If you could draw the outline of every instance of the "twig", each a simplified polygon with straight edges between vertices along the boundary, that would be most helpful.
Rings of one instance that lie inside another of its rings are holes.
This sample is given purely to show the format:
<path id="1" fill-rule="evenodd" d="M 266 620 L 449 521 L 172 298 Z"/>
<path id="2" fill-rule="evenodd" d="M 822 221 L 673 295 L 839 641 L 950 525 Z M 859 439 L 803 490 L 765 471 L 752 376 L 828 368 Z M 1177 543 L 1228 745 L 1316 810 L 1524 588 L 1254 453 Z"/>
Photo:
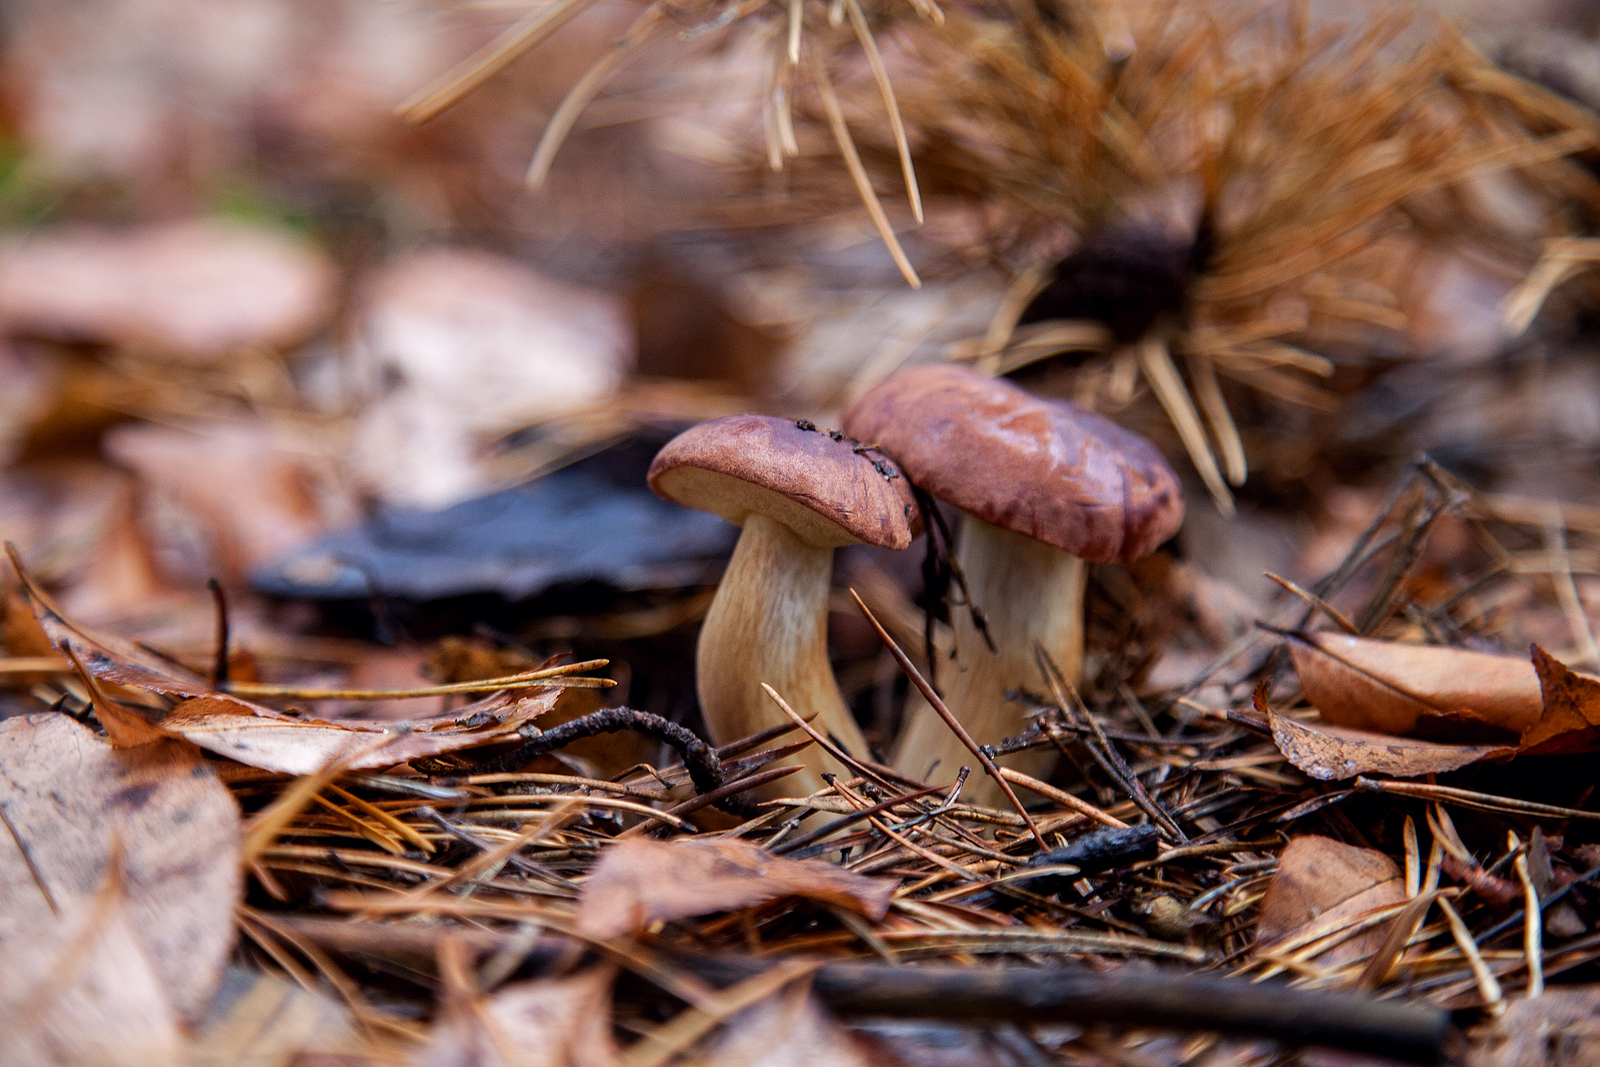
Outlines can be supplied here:
<path id="1" fill-rule="evenodd" d="M 1152 799 L 1137 776 L 1133 774 L 1118 749 L 1114 748 L 1087 707 L 1083 704 L 1074 687 L 1069 684 L 1041 642 L 1036 642 L 1034 650 L 1036 660 L 1064 714 L 1069 714 L 1069 702 L 1088 725 L 1094 736 L 1094 743 L 1088 746 L 1098 763 L 1128 794 L 1135 804 L 1159 825 L 1178 844 L 1187 844 L 1189 839 L 1169 814 Z"/>
<path id="2" fill-rule="evenodd" d="M 1048 849 L 1049 845 L 1011 787 L 992 760 L 972 738 L 877 619 L 852 588 L 849 593 L 907 675 L 935 711 L 964 745 L 971 751 L 992 779 L 997 783 L 1036 839 L 1041 849 Z"/>
<path id="3" fill-rule="evenodd" d="M 228 607 L 225 594 L 220 583 L 215 577 L 208 579 L 206 586 L 213 599 L 215 615 L 215 656 L 211 684 L 216 688 L 225 689 L 229 682 L 229 650 L 230 628 Z"/>
<path id="4" fill-rule="evenodd" d="M 1056 968 L 893 967 L 881 964 L 833 962 L 816 971 L 813 990 L 826 1005 L 846 1015 L 1028 1022 L 1078 1021 L 1255 1034 L 1295 1044 L 1320 1044 L 1418 1063 L 1438 1063 L 1451 1032 L 1448 1012 L 1422 1004 L 1378 1000 L 1338 993 L 1318 993 L 1190 973 L 1098 973 Z M 681 965 L 709 981 L 727 981 L 761 964 L 725 958 L 682 958 Z"/>

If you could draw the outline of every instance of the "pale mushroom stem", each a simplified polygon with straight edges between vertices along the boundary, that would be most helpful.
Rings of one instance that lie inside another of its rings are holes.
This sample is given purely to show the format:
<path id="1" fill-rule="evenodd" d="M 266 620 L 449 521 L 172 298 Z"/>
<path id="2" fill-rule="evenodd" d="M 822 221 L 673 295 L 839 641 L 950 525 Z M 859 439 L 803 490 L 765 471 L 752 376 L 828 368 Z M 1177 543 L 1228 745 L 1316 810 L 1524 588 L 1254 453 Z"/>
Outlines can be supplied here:
<path id="1" fill-rule="evenodd" d="M 994 744 L 1022 732 L 1029 723 L 1023 706 L 1005 698 L 1006 690 L 1025 689 L 1037 692 L 1045 688 L 1034 654 L 1035 641 L 1041 643 L 1073 685 L 1081 676 L 1086 567 L 1081 559 L 1053 546 L 963 514 L 956 559 L 964 572 L 972 600 L 982 611 L 997 652 L 991 652 L 963 606 L 951 610 L 957 650 L 956 660 L 939 665 L 946 705 L 979 744 Z M 917 697 L 910 703 L 894 762 L 900 772 L 936 783 L 953 781 L 960 766 L 973 764 L 973 757 L 925 701 Z M 1036 776 L 1047 775 L 1057 756 L 1053 749 L 1035 749 L 997 759 L 996 763 Z M 1006 805 L 1004 793 L 991 780 L 970 777 L 962 799 L 988 806 Z"/>
<path id="2" fill-rule="evenodd" d="M 818 714 L 812 724 L 825 735 L 832 735 L 851 756 L 867 756 L 867 746 L 842 697 L 827 657 L 826 618 L 834 549 L 811 546 L 775 519 L 752 513 L 745 521 L 742 533 L 704 623 L 697 651 L 697 689 L 708 730 L 716 744 L 724 744 L 764 729 L 790 722 L 759 687 L 768 683 L 801 715 Z M 807 769 L 772 785 L 765 792 L 765 797 L 804 795 L 825 788 L 821 775 L 825 770 L 850 778 L 855 775 L 813 746 L 798 757 Z"/>

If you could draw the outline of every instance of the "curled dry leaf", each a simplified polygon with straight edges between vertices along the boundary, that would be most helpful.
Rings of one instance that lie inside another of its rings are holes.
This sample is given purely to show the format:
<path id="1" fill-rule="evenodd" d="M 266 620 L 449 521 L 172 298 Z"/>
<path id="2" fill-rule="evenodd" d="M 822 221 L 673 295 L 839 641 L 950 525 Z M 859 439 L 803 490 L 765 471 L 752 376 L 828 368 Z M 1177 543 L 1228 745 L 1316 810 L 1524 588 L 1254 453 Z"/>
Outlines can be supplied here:
<path id="1" fill-rule="evenodd" d="M 73 922 L 106 880 L 108 864 L 116 853 L 127 919 L 166 996 L 184 1017 L 197 1017 L 216 988 L 233 935 L 233 910 L 241 889 L 239 815 L 232 797 L 197 751 L 176 741 L 164 741 L 129 749 L 115 749 L 66 716 L 49 713 L 11 718 L 0 725 L 0 948 L 7 974 L 50 966 L 46 956 L 67 941 L 61 924 Z"/>
<path id="2" fill-rule="evenodd" d="M 1380 851 L 1358 848 L 1318 835 L 1306 835 L 1294 838 L 1279 856 L 1279 868 L 1270 880 L 1262 902 L 1257 932 L 1257 953 L 1314 923 L 1333 931 L 1365 913 L 1405 901 L 1403 876 L 1395 863 Z M 1318 955 L 1313 962 L 1329 969 L 1377 950 L 1385 940 L 1386 930 L 1380 926 L 1341 942 Z"/>
<path id="3" fill-rule="evenodd" d="M 1392 736 L 1313 722 L 1303 722 L 1275 713 L 1268 714 L 1274 741 L 1281 752 L 1293 765 L 1313 778 L 1326 781 L 1350 778 L 1362 774 L 1377 773 L 1406 778 L 1451 771 L 1483 759 L 1509 757 L 1517 753 L 1514 747 L 1487 745 L 1453 745 L 1418 739 Z"/>
<path id="4" fill-rule="evenodd" d="M 664 842 L 641 839 L 624 840 L 606 849 L 581 891 L 578 909 L 578 928 L 596 939 L 637 931 L 658 920 L 672 920 L 755 905 L 783 896 L 800 896 L 841 906 L 876 920 L 885 916 L 896 882 L 853 874 L 821 860 L 783 860 L 748 842 L 723 838 Z"/>
<path id="5" fill-rule="evenodd" d="M 1540 719 L 1543 705 L 1538 674 L 1527 660 L 1458 649 L 1400 644 L 1325 632 L 1290 634 L 1289 649 L 1307 697 L 1328 723 L 1336 726 L 1461 743 L 1513 741 Z"/>
<path id="6" fill-rule="evenodd" d="M 1457 649 L 1399 644 L 1328 633 L 1293 633 L 1288 645 L 1308 699 L 1322 715 L 1324 723 L 1303 723 L 1272 714 L 1273 737 L 1283 754 L 1308 775 L 1328 781 L 1373 772 L 1405 777 L 1450 771 L 1484 759 L 1508 758 L 1519 753 L 1549 754 L 1591 751 L 1600 745 L 1600 680 L 1571 670 L 1536 645 L 1530 661 Z"/>
<path id="7" fill-rule="evenodd" d="M 359 297 L 364 347 L 353 354 L 352 365 L 370 392 L 347 458 L 355 476 L 387 502 L 429 508 L 444 507 L 472 496 L 489 483 L 479 465 L 480 440 L 604 401 L 618 386 L 633 361 L 634 340 L 624 305 L 609 294 L 560 282 L 515 261 L 482 252 L 436 248 L 396 257 L 368 279 Z"/>
<path id="8" fill-rule="evenodd" d="M 118 232 L 82 230 L 48 233 L 0 244 L 0 322 L 11 328 L 61 337 L 118 343 L 173 354 L 195 363 L 208 363 L 245 347 L 282 347 L 304 339 L 324 322 L 333 309 L 335 276 L 331 265 L 308 245 L 281 231 L 216 220 L 177 223 Z"/>
<path id="9" fill-rule="evenodd" d="M 1591 751 L 1600 743 L 1600 680 L 1573 671 L 1535 644 L 1532 649 L 1532 661 L 1542 690 L 1544 709 L 1541 718 L 1526 730 L 1520 740 L 1521 747 L 1528 753 L 1549 754 Z"/>
<path id="10" fill-rule="evenodd" d="M 446 714 L 412 719 L 405 723 L 344 720 L 335 722 L 288 715 L 214 688 L 201 681 L 177 677 L 168 663 L 124 640 L 89 633 L 60 614 L 19 568 L 23 591 L 40 626 L 55 647 L 72 653 L 94 678 L 169 698 L 181 698 L 175 707 L 151 709 L 149 717 L 155 729 L 256 768 L 287 774 L 311 774 L 338 759 L 350 759 L 347 769 L 378 768 L 465 748 L 521 739 L 517 729 L 553 708 L 562 690 L 554 688 L 525 689 L 494 695 Z M 387 744 L 377 744 L 386 734 L 392 737 Z"/>

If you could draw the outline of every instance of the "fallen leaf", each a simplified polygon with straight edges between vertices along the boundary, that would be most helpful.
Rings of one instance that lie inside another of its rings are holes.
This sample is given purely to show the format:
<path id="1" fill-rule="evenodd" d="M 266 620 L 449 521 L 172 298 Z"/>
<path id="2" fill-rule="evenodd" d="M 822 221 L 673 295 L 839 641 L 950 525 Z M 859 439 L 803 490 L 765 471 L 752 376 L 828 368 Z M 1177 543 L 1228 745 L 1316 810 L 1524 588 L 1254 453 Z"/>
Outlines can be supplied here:
<path id="1" fill-rule="evenodd" d="M 331 462 L 281 437 L 264 423 L 240 421 L 180 427 L 140 423 L 115 426 L 102 439 L 107 456 L 132 470 L 140 481 L 144 527 L 164 550 L 163 559 L 189 557 L 186 577 L 198 581 L 215 574 L 230 584 L 240 584 L 247 572 L 318 538 L 331 529 L 356 520 L 357 504 L 340 486 Z M 183 529 L 182 537 L 163 536 L 173 525 Z M 198 540 L 204 549 L 198 553 L 187 547 Z"/>
<path id="2" fill-rule="evenodd" d="M 353 354 L 352 368 L 363 377 L 369 395 L 347 459 L 362 481 L 386 502 L 430 508 L 448 506 L 472 495 L 487 483 L 477 461 L 480 440 L 603 401 L 619 386 L 634 357 L 634 339 L 624 304 L 609 294 L 557 281 L 513 260 L 478 251 L 438 248 L 394 258 L 368 280 L 360 297 L 364 347 Z"/>
<path id="3" fill-rule="evenodd" d="M 1273 738 L 1282 754 L 1297 768 L 1317 780 L 1338 780 L 1372 772 L 1405 778 L 1450 771 L 1484 759 L 1510 757 L 1518 751 L 1514 747 L 1485 745 L 1455 745 L 1383 734 L 1314 722 L 1303 722 L 1272 712 L 1269 716 Z"/>
<path id="4" fill-rule="evenodd" d="M 21 450 L 32 427 L 46 417 L 55 403 L 59 389 L 59 368 L 42 357 L 21 350 L 19 346 L 6 339 L 0 339 L 0 380 L 6 381 L 6 390 L 0 390 L 0 468 L 9 464 Z"/>
<path id="5" fill-rule="evenodd" d="M 467 748 L 522 740 L 517 728 L 540 717 L 557 702 L 561 689 L 539 689 L 519 700 L 503 693 L 446 714 L 397 722 L 330 721 L 287 716 L 225 696 L 197 697 L 181 703 L 155 723 L 161 730 L 244 764 L 279 773 L 297 775 L 312 774 L 336 760 L 347 760 L 346 770 L 381 768 Z M 386 733 L 394 736 L 388 744 L 373 746 Z"/>
<path id="6" fill-rule="evenodd" d="M 1539 720 L 1542 708 L 1538 675 L 1531 664 L 1521 659 L 1451 648 L 1399 644 L 1325 632 L 1291 634 L 1288 647 L 1308 699 L 1333 726 L 1461 743 L 1512 741 Z"/>
<path id="7" fill-rule="evenodd" d="M 611 1034 L 611 992 L 615 971 L 611 966 L 596 966 L 567 978 L 537 980 L 508 984 L 489 997 L 453 996 L 446 1014 L 429 1041 L 412 1062 L 415 1067 L 610 1067 L 618 1058 Z"/>
<path id="8" fill-rule="evenodd" d="M 90 633 L 61 615 L 18 567 L 23 588 L 38 623 L 56 648 L 73 653 L 93 677 L 128 688 L 183 699 L 169 710 L 152 709 L 149 724 L 164 733 L 262 770 L 299 775 L 314 773 L 335 760 L 349 759 L 345 769 L 379 768 L 470 747 L 520 740 L 518 729 L 553 708 L 562 691 L 556 688 L 533 688 L 500 693 L 442 715 L 414 718 L 403 723 L 349 719 L 331 721 L 288 715 L 216 689 L 199 680 L 183 679 L 168 672 L 169 664 L 129 642 Z M 374 744 L 387 734 L 393 738 L 385 745 Z"/>
<path id="9" fill-rule="evenodd" d="M 0 945 L 8 973 L 48 949 L 49 932 L 95 897 L 113 853 L 118 853 L 126 910 L 139 944 L 174 1007 L 187 1019 L 199 1016 L 216 986 L 233 939 L 233 909 L 241 891 L 239 814 L 232 797 L 197 751 L 174 740 L 116 750 L 82 726 L 60 714 L 43 713 L 8 719 L 0 723 Z"/>
<path id="10" fill-rule="evenodd" d="M 154 965 L 142 937 L 147 932 L 127 905 L 119 876 L 109 871 L 109 892 L 69 903 L 59 917 L 39 918 L 19 941 L 0 937 L 6 953 L 6 969 L 0 980 L 0 1044 L 11 1067 L 64 1067 L 68 1065 L 115 1065 L 119 1067 L 169 1067 L 182 1061 L 182 1038 L 166 975 Z M 231 927 L 231 901 L 216 910 Z"/>
<path id="11" fill-rule="evenodd" d="M 1600 680 L 1573 671 L 1535 644 L 1532 648 L 1532 661 L 1540 683 L 1544 704 L 1543 713 L 1538 721 L 1526 729 L 1520 740 L 1521 749 L 1530 754 L 1551 754 L 1593 751 L 1600 742 Z"/>
<path id="12" fill-rule="evenodd" d="M 790 860 L 774 856 L 755 845 L 736 839 L 662 841 L 628 839 L 607 847 L 583 887 L 578 904 L 578 927 L 584 934 L 603 939 L 641 930 L 656 920 L 672 920 L 755 905 L 784 896 L 800 896 L 841 906 L 877 920 L 885 916 L 896 882 L 857 875 L 821 860 Z"/>
<path id="13" fill-rule="evenodd" d="M 304 339 L 324 322 L 333 309 L 335 275 L 330 263 L 306 244 L 283 231 L 212 219 L 117 231 L 79 230 L 49 232 L 0 244 L 0 322 L 10 329 L 75 340 L 95 340 L 170 353 L 195 363 L 210 363 L 241 348 L 280 348 Z"/>
<path id="14" fill-rule="evenodd" d="M 1323 924 L 1353 920 L 1364 913 L 1406 901 L 1404 882 L 1398 866 L 1384 853 L 1351 846 L 1316 834 L 1295 837 L 1280 855 L 1278 869 L 1269 882 L 1261 904 L 1256 941 L 1258 952 L 1314 923 Z M 1332 968 L 1377 950 L 1384 943 L 1387 931 L 1381 925 L 1331 947 L 1313 959 L 1318 966 Z"/>

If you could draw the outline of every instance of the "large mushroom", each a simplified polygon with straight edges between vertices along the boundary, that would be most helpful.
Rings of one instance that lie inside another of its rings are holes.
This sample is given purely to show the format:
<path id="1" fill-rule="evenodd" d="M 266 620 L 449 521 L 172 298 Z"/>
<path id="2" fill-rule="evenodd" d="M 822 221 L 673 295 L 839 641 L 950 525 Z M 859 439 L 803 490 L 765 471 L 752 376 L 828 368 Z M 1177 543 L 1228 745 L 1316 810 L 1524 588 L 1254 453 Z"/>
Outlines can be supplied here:
<path id="1" fill-rule="evenodd" d="M 816 712 L 815 726 L 853 755 L 866 756 L 866 744 L 838 688 L 826 652 L 826 614 L 834 548 L 858 542 L 896 549 L 906 549 L 912 538 L 910 492 L 899 472 L 880 456 L 866 455 L 841 435 L 817 430 L 811 424 L 758 415 L 724 417 L 694 427 L 664 445 L 647 475 L 653 491 L 676 503 L 714 513 L 742 527 L 742 533 L 704 623 L 696 656 L 697 689 L 708 732 L 721 744 L 788 721 L 761 689 L 767 682 L 801 714 Z M 851 774 L 815 747 L 804 755 L 805 772 L 777 784 L 784 795 L 823 789 L 822 771 Z"/>
<path id="2" fill-rule="evenodd" d="M 991 652 L 968 612 L 952 612 L 958 658 L 947 682 L 946 703 L 979 743 L 991 744 L 1021 732 L 1025 721 L 1006 690 L 1039 687 L 1040 677 L 1033 646 L 1041 644 L 1071 683 L 1080 679 L 1083 644 L 1084 562 L 1125 562 L 1148 554 L 1177 531 L 1184 515 L 1181 488 L 1171 467 L 1149 441 L 1075 404 L 1041 399 L 1005 381 L 950 364 L 901 371 L 861 396 L 844 415 L 845 431 L 890 455 L 915 484 L 963 512 L 955 552 L 973 604 L 981 609 L 996 651 Z M 950 779 L 971 755 L 925 702 L 915 700 L 895 752 L 895 765 L 905 774 Z M 1000 761 L 1036 776 L 1047 772 L 1054 754 L 1034 749 Z M 987 779 L 969 784 L 967 796 L 978 803 L 1002 804 L 1004 795 Z"/>

